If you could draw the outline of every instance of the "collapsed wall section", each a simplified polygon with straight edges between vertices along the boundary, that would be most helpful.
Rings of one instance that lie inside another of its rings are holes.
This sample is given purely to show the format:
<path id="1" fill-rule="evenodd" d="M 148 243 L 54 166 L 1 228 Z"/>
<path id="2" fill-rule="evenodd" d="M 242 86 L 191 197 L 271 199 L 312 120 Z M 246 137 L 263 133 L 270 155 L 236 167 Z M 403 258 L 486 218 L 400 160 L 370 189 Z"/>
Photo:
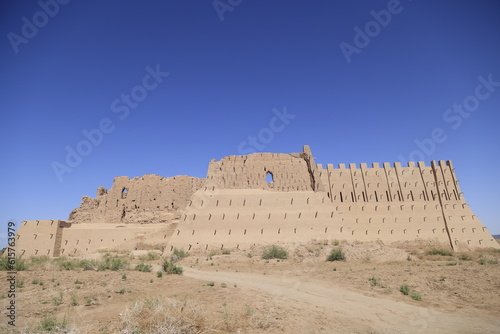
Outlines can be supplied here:
<path id="1" fill-rule="evenodd" d="M 98 188 L 96 198 L 91 198 L 85 195 L 82 199 L 81 205 L 70 213 L 69 220 L 79 223 L 157 223 L 170 221 L 178 216 L 179 210 L 184 208 L 188 200 L 194 192 L 201 188 L 205 181 L 204 179 L 187 176 L 163 177 L 156 175 L 146 175 L 131 179 L 127 177 L 116 177 L 110 191 L 103 187 Z"/>

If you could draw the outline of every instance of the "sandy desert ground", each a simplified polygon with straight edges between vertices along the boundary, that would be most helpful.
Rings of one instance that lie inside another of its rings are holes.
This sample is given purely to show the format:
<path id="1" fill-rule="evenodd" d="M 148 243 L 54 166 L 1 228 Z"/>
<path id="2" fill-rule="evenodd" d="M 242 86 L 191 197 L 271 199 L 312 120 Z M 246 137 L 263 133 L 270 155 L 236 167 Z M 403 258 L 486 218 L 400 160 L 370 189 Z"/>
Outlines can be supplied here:
<path id="1" fill-rule="evenodd" d="M 261 259 L 265 246 L 257 246 L 250 250 L 231 250 L 207 253 L 192 253 L 174 263 L 183 268 L 183 275 L 162 273 L 162 259 L 154 251 L 114 252 L 92 255 L 94 267 L 78 267 L 76 259 L 26 261 L 29 269 L 17 272 L 16 305 L 16 327 L 8 326 L 6 309 L 9 301 L 6 284 L 0 293 L 2 316 L 0 332 L 11 333 L 296 333 L 500 333 L 500 252 L 492 250 L 478 251 L 448 255 L 430 254 L 430 249 L 409 246 L 393 248 L 374 243 L 365 244 L 319 241 L 312 241 L 308 243 L 283 245 L 288 255 L 287 259 Z M 99 270 L 96 264 L 105 257 L 116 259 L 121 264 L 126 263 L 127 269 Z M 331 250 L 342 248 L 346 261 L 325 261 Z M 408 296 L 399 291 L 403 285 L 408 285 Z M 1 271 L 0 279 L 6 283 L 7 271 Z M 143 272 L 135 269 L 140 262 L 147 271 Z"/>

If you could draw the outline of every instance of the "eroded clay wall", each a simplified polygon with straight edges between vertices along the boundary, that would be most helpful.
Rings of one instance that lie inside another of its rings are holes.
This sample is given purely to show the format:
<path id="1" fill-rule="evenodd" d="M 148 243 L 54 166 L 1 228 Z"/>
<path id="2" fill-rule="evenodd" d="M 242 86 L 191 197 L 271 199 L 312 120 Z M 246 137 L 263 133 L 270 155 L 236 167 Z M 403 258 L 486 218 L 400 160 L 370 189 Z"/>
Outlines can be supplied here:
<path id="1" fill-rule="evenodd" d="M 406 168 L 397 163 L 392 166 L 386 162 L 381 166 L 375 163 L 370 168 L 365 164 L 334 167 L 330 165 L 325 169 L 319 164 L 315 170 L 304 161 L 302 179 L 305 184 L 306 171 L 312 182 L 321 183 L 307 190 L 287 191 L 277 194 L 271 186 L 267 188 L 260 183 L 253 189 L 231 189 L 241 184 L 237 178 L 225 178 L 225 168 L 231 169 L 231 164 L 224 166 L 211 164 L 211 168 L 218 168 L 219 176 L 210 179 L 204 187 L 194 194 L 169 242 L 168 251 L 175 247 L 211 249 L 232 248 L 245 248 L 257 243 L 308 241 L 312 239 L 336 239 L 354 241 L 381 241 L 387 244 L 409 241 L 432 246 L 448 246 L 454 249 L 482 247 L 498 247 L 491 235 L 468 207 L 463 199 L 450 161 L 433 162 L 427 167 L 422 161 L 417 164 L 410 162 Z M 233 169 L 234 173 L 246 174 L 244 167 L 255 169 L 258 174 L 248 173 L 263 182 L 270 160 L 261 156 L 250 164 Z M 234 157 L 241 160 L 247 157 Z M 319 191 L 322 186 L 325 191 Z"/>
<path id="2" fill-rule="evenodd" d="M 250 155 L 240 156 L 229 156 L 224 158 L 219 161 L 212 160 L 210 164 L 207 175 L 207 180 L 217 188 L 222 189 L 257 189 L 277 191 L 309 191 L 313 189 L 307 160 L 302 153 L 287 154 L 275 153 L 255 153 Z M 267 173 L 272 176 L 273 182 L 266 182 Z"/>
<path id="3" fill-rule="evenodd" d="M 417 240 L 421 238 L 447 243 L 454 248 L 495 247 L 499 246 L 481 222 L 472 212 L 463 198 L 454 171 L 451 161 L 432 161 L 430 166 L 426 166 L 424 162 L 409 162 L 406 168 L 397 163 L 392 166 L 388 163 L 381 165 L 374 163 L 369 167 L 363 163 L 358 166 L 351 163 L 347 169 L 342 163 L 336 168 L 329 164 L 325 170 L 320 164 L 318 168 L 322 182 L 330 189 L 329 196 L 343 222 L 347 224 L 353 235 L 361 233 L 366 236 L 375 233 L 384 241 Z"/>
<path id="4" fill-rule="evenodd" d="M 140 178 L 117 177 L 109 191 L 102 187 L 98 189 L 97 198 L 83 197 L 81 206 L 71 213 L 72 224 L 60 221 L 24 221 L 17 234 L 19 255 L 79 255 L 105 249 L 135 249 L 139 243 L 162 246 L 168 252 L 175 248 L 202 249 L 246 248 L 259 243 L 306 242 L 312 240 L 382 241 L 387 244 L 413 241 L 431 246 L 446 245 L 456 250 L 480 247 L 500 247 L 463 199 L 451 161 L 431 162 L 431 166 L 410 162 L 405 168 L 399 164 L 355 164 L 324 167 L 315 163 L 309 147 L 305 146 L 303 152 L 290 154 L 258 153 L 245 156 L 230 156 L 210 163 L 206 179 L 183 176 L 164 178 L 157 175 L 146 175 Z M 271 182 L 266 178 L 272 176 Z"/>
<path id="5" fill-rule="evenodd" d="M 282 242 L 305 242 L 313 240 L 382 241 L 387 244 L 403 241 L 417 241 L 434 245 L 451 245 L 446 231 L 439 204 L 425 203 L 332 203 L 326 192 L 290 192 L 277 194 L 269 191 L 249 190 L 216 190 L 209 192 L 200 190 L 196 193 L 168 243 L 167 251 L 174 247 L 188 249 L 199 248 L 204 249 L 247 248 L 254 244 Z M 426 215 L 422 216 L 424 210 Z"/>
<path id="6" fill-rule="evenodd" d="M 187 249 L 200 249 L 247 248 L 254 244 L 299 241 L 307 241 L 313 239 L 327 239 L 332 238 L 338 226 L 333 218 L 335 213 L 330 201 L 325 192 L 304 191 L 286 192 L 278 192 L 256 189 L 214 189 L 200 190 L 194 194 L 168 244 L 167 251 L 171 251 L 174 247 Z"/>
<path id="7" fill-rule="evenodd" d="M 151 223 L 168 222 L 177 217 L 179 209 L 184 208 L 188 200 L 195 191 L 201 188 L 205 181 L 204 179 L 187 176 L 163 177 L 156 175 L 146 175 L 131 179 L 127 177 L 116 177 L 110 191 L 103 187 L 98 188 L 96 198 L 83 197 L 81 206 L 72 211 L 68 219 L 78 223 Z"/>
<path id="8" fill-rule="evenodd" d="M 23 221 L 20 226 L 16 234 L 16 254 L 23 257 L 38 256 L 44 255 L 52 257 L 53 256 L 58 256 L 57 252 L 58 248 L 57 245 L 59 244 L 62 233 L 62 228 L 67 224 L 63 221 L 57 220 L 35 220 L 31 221 Z"/>
<path id="9" fill-rule="evenodd" d="M 164 224 L 112 224 L 106 223 L 102 224 L 96 223 L 90 224 L 72 224 L 68 227 L 63 229 L 63 233 L 60 244 L 59 256 L 75 256 L 107 249 L 115 249 L 128 242 L 130 250 L 134 249 L 137 243 L 141 242 L 143 236 L 157 232 L 164 228 Z"/>
<path id="10" fill-rule="evenodd" d="M 439 163 L 432 162 L 430 166 L 425 166 L 425 162 L 419 162 L 416 166 L 414 162 L 409 162 L 407 167 L 402 167 L 398 161 L 392 167 L 389 163 L 385 163 L 381 166 L 374 162 L 370 168 L 364 163 L 358 164 L 350 164 L 348 169 L 344 164 L 340 164 L 336 169 L 332 164 L 328 164 L 326 169 L 318 165 L 319 174 L 322 181 L 329 190 L 329 194 L 333 202 L 384 202 L 399 201 L 403 202 L 414 201 L 430 201 L 437 200 L 440 193 L 443 200 L 458 200 L 460 195 L 458 184 L 455 178 L 451 161 L 439 161 Z"/>

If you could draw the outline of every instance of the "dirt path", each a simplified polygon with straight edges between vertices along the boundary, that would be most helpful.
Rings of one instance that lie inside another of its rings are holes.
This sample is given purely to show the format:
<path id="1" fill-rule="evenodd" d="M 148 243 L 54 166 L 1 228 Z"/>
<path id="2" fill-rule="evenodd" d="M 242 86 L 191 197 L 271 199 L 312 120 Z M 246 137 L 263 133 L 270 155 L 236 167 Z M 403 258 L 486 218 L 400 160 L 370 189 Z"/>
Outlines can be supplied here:
<path id="1" fill-rule="evenodd" d="M 500 320 L 489 317 L 477 317 L 461 314 L 443 312 L 385 299 L 371 297 L 334 286 L 327 286 L 318 282 L 302 281 L 293 278 L 245 273 L 221 272 L 211 272 L 185 268 L 184 275 L 194 279 L 235 284 L 239 287 L 264 292 L 274 297 L 274 301 L 281 300 L 287 304 L 294 303 L 299 305 L 301 309 L 308 308 L 307 312 L 323 312 L 332 322 L 328 321 L 324 323 L 335 325 L 336 332 L 408 333 L 500 333 Z"/>

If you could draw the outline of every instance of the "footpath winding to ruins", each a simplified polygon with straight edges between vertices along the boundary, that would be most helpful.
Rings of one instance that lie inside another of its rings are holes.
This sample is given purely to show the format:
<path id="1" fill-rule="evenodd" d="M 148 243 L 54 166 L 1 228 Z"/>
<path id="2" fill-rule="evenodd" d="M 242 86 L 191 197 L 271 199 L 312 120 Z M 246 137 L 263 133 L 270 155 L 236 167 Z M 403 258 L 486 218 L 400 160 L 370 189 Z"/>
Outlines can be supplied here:
<path id="1" fill-rule="evenodd" d="M 374 163 L 369 168 L 366 163 L 335 166 L 316 164 L 309 146 L 304 146 L 302 153 L 257 153 L 241 156 L 228 156 L 219 161 L 211 160 L 206 179 L 187 176 L 162 177 L 157 175 L 147 175 L 131 179 L 124 176 L 115 178 L 111 189 L 99 187 L 95 199 L 84 195 L 80 206 L 71 212 L 68 220 L 45 220 L 23 221 L 17 233 L 17 251 L 21 256 L 46 255 L 55 257 L 86 254 L 106 249 L 123 249 L 128 250 L 160 248 L 168 254 L 175 248 L 208 250 L 233 248 L 244 249 L 256 244 L 300 242 L 315 240 L 379 241 L 389 245 L 416 243 L 420 245 L 443 246 L 456 250 L 492 247 L 500 247 L 463 198 L 451 161 L 432 161 L 430 167 L 421 162 L 410 162 L 404 167 L 399 163 Z"/>

